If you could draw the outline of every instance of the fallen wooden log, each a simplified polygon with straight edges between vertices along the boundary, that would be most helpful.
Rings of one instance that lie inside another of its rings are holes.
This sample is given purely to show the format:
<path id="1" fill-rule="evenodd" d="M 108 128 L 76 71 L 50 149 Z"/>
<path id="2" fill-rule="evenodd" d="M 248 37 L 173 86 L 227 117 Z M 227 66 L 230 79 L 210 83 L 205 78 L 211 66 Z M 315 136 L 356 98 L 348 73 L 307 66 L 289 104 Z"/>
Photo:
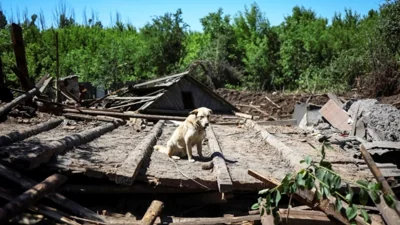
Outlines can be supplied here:
<path id="1" fill-rule="evenodd" d="M 87 143 L 101 136 L 102 135 L 115 129 L 121 124 L 117 122 L 111 122 L 101 126 L 90 129 L 84 131 L 79 133 L 66 136 L 64 138 L 50 142 L 46 144 L 39 146 L 33 148 L 33 152 L 28 155 L 23 155 L 10 159 L 10 161 L 24 169 L 28 169 L 29 170 L 37 167 L 44 163 L 47 163 L 53 157 L 58 155 L 75 146 Z"/>
<path id="2" fill-rule="evenodd" d="M 94 116 L 80 114 L 70 113 L 64 113 L 63 116 L 70 119 L 81 120 L 101 121 L 108 122 L 112 122 L 117 121 L 123 123 L 125 123 L 126 122 L 119 118 L 106 117 Z"/>
<path id="3" fill-rule="evenodd" d="M 28 208 L 42 198 L 47 194 L 51 192 L 66 181 L 68 177 L 58 174 L 54 174 L 25 192 L 24 193 L 8 203 L 0 209 L 0 224 L 6 223 L 9 219 L 22 212 Z"/>
<path id="4" fill-rule="evenodd" d="M 299 189 L 293 196 L 294 199 L 308 206 L 313 209 L 316 204 L 316 208 L 324 212 L 328 216 L 332 217 L 344 224 L 349 225 L 349 221 L 338 211 L 336 209 L 334 198 L 330 199 L 319 199 L 315 198 L 315 191 L 311 190 L 303 190 Z M 248 170 L 248 174 L 253 177 L 265 183 L 267 186 L 272 188 L 280 185 L 280 182 L 272 178 L 266 177 L 252 170 Z M 359 215 L 355 219 L 357 224 L 368 225 Z M 349 206 L 344 202 L 341 204 L 346 208 Z"/>
<path id="5" fill-rule="evenodd" d="M 30 206 L 28 209 L 36 213 L 39 213 L 44 215 L 57 221 L 71 225 L 80 225 L 80 224 L 64 216 L 57 211 L 56 210 L 52 210 L 49 208 L 43 205 L 39 205 L 35 206 Z M 0 198 L 2 198 L 9 201 L 11 201 L 18 196 L 14 193 L 1 187 L 0 188 Z"/>
<path id="6" fill-rule="evenodd" d="M 18 131 L 14 131 L 7 134 L 3 135 L 0 136 L 0 146 L 3 146 L 8 145 L 15 142 L 23 140 L 27 138 L 35 135 L 41 133 L 41 132 L 50 130 L 56 127 L 63 122 L 63 118 L 56 118 L 58 119 L 53 119 L 43 123 L 38 124 L 25 130 Z"/>
<path id="7" fill-rule="evenodd" d="M 82 217 L 92 219 L 98 221 L 104 222 L 102 218 L 98 215 L 92 211 L 71 200 L 60 194 L 52 192 L 44 197 L 52 201 L 58 205 L 68 210 L 74 214 Z M 10 168 L 5 167 L 4 165 L 0 164 L 0 175 L 14 182 L 27 189 L 29 189 L 39 183 L 29 178 Z"/>
<path id="8" fill-rule="evenodd" d="M 149 207 L 146 212 L 140 223 L 142 225 L 153 225 L 156 219 L 160 214 L 164 206 L 164 203 L 160 201 L 156 200 L 154 200 Z"/>
<path id="9" fill-rule="evenodd" d="M 329 225 L 339 225 L 340 223 L 330 220 L 325 213 L 318 211 L 313 210 L 285 209 L 279 209 L 278 213 L 280 218 L 279 220 L 281 225 L 299 225 L 308 224 Z"/>
<path id="10" fill-rule="evenodd" d="M 104 111 L 85 109 L 63 109 L 63 112 L 72 113 L 79 113 L 95 115 L 101 115 L 117 117 L 122 118 L 139 118 L 153 120 L 172 120 L 183 121 L 187 118 L 185 117 L 169 116 L 155 115 L 143 114 L 131 113 L 125 112 L 127 113 L 110 112 Z"/>
<path id="11" fill-rule="evenodd" d="M 232 179 L 226 165 L 224 156 L 223 155 L 220 146 L 213 130 L 212 126 L 211 124 L 207 130 L 206 128 L 206 136 L 208 139 L 208 144 L 209 148 L 212 153 L 213 157 L 214 172 L 217 178 L 217 180 L 219 191 L 223 193 L 231 191 L 233 187 Z"/>
<path id="12" fill-rule="evenodd" d="M 156 144 L 158 138 L 161 134 L 163 125 L 165 121 L 161 120 L 153 127 L 151 133 L 137 146 L 136 146 L 135 150 L 131 152 L 123 163 L 118 169 L 116 174 L 115 181 L 117 184 L 128 185 L 132 185 L 139 171 L 144 160 L 149 157 L 154 145 Z"/>
<path id="13" fill-rule="evenodd" d="M 38 91 L 40 90 L 35 87 L 27 92 L 28 93 L 23 94 L 20 96 L 16 98 L 12 101 L 8 103 L 1 107 L 0 108 L 0 117 L 8 113 L 11 109 L 20 104 L 24 101 L 34 96 L 35 95 L 41 93 Z"/>
<path id="14" fill-rule="evenodd" d="M 259 112 L 265 116 L 274 120 L 276 120 L 278 119 L 270 115 L 264 111 L 259 108 L 259 107 L 251 105 L 245 105 L 239 104 L 236 106 L 246 107 L 254 109 Z M 254 119 L 252 118 L 247 118 L 250 119 Z"/>
<path id="15" fill-rule="evenodd" d="M 375 178 L 376 180 L 382 184 L 382 190 L 383 194 L 389 194 L 393 195 L 395 202 L 395 209 L 390 208 L 386 203 L 383 198 L 383 196 L 381 196 L 381 200 L 379 204 L 376 204 L 382 215 L 382 216 L 386 222 L 390 225 L 398 223 L 400 220 L 400 204 L 396 196 L 379 169 L 370 155 L 366 149 L 363 144 L 360 146 L 360 150 L 364 159 Z"/>

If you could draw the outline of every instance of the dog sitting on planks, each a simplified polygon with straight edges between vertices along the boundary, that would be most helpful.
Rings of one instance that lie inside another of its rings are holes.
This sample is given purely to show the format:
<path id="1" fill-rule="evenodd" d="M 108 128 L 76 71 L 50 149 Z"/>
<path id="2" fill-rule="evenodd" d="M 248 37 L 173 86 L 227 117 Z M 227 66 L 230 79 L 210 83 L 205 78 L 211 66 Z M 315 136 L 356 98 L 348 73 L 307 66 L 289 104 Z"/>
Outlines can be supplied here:
<path id="1" fill-rule="evenodd" d="M 155 145 L 154 150 L 167 154 L 171 158 L 175 159 L 179 159 L 187 156 L 190 163 L 195 161 L 192 157 L 192 147 L 196 145 L 198 156 L 202 158 L 202 142 L 205 137 L 206 133 L 205 129 L 207 128 L 210 122 L 210 115 L 213 113 L 212 110 L 204 107 L 200 107 L 190 112 L 189 115 L 184 122 L 179 125 L 170 138 L 167 143 L 167 146 Z"/>

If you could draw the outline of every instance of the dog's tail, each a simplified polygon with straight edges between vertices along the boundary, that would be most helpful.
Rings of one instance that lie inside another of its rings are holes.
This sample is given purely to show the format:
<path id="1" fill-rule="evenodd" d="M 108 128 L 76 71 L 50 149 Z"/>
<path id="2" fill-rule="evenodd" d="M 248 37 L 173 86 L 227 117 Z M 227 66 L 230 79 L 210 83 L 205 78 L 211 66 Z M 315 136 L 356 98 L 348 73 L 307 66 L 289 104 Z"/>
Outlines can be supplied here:
<path id="1" fill-rule="evenodd" d="M 158 145 L 156 145 L 152 148 L 156 151 L 158 151 L 163 153 L 168 154 L 168 149 L 164 146 Z"/>

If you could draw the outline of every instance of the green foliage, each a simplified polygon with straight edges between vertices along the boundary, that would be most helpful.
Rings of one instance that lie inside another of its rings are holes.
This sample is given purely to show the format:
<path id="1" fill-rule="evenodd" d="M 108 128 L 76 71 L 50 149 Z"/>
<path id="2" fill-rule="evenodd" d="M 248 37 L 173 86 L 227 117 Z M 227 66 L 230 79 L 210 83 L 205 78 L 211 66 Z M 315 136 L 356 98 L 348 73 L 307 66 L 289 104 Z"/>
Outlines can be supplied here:
<path id="1" fill-rule="evenodd" d="M 301 89 L 311 92 L 331 90 L 346 90 L 352 88 L 356 77 L 374 73 L 373 81 L 384 80 L 373 85 L 384 94 L 396 89 L 398 70 L 396 66 L 400 55 L 399 42 L 400 0 L 389 0 L 377 11 L 372 10 L 363 16 L 347 8 L 342 15 L 337 12 L 331 20 L 318 16 L 318 12 L 297 5 L 280 25 L 272 26 L 261 8 L 255 2 L 233 16 L 224 13 L 222 8 L 208 14 L 201 18 L 202 32 L 190 31 L 188 26 L 182 19 L 183 12 L 179 9 L 174 12 L 155 17 L 140 29 L 121 21 L 121 15 L 117 12 L 114 23 L 106 27 L 93 14 L 87 18 L 85 11 L 82 25 L 75 20 L 74 11 L 68 8 L 65 1 L 61 1 L 54 11 L 53 21 L 47 21 L 47 25 L 52 24 L 56 27 L 47 27 L 43 14 L 23 15 L 24 18 L 6 18 L 0 7 L 0 50 L 7 82 L 16 86 L 18 82 L 10 68 L 15 64 L 10 38 L 9 23 L 18 21 L 23 30 L 29 73 L 32 78 L 36 80 L 48 73 L 55 76 L 56 68 L 56 60 L 55 33 L 59 34 L 60 75 L 64 76 L 75 74 L 80 75 L 82 81 L 88 81 L 101 86 L 110 87 L 115 83 L 148 79 L 186 70 L 194 63 L 202 61 L 206 71 L 200 71 L 197 78 L 205 82 L 213 82 L 210 86 L 218 88 L 225 87 L 237 89 L 264 90 L 290 90 Z M 380 71 L 391 71 L 389 74 Z"/>
<path id="2" fill-rule="evenodd" d="M 266 212 L 268 215 L 272 212 L 274 216 L 277 216 L 277 212 L 279 207 L 279 203 L 283 195 L 291 196 L 299 190 L 310 190 L 315 189 L 316 194 L 315 198 L 319 200 L 326 199 L 331 196 L 335 198 L 335 208 L 338 212 L 342 212 L 342 208 L 346 217 L 350 222 L 354 222 L 355 217 L 360 214 L 366 222 L 370 222 L 370 218 L 366 211 L 361 207 L 353 203 L 357 201 L 364 207 L 368 202 L 368 195 L 375 203 L 379 203 L 380 196 L 383 195 L 384 200 L 391 208 L 395 208 L 394 196 L 382 193 L 382 185 L 379 183 L 372 182 L 365 180 L 358 180 L 355 185 L 356 185 L 361 189 L 356 200 L 354 192 L 349 183 L 347 185 L 347 190 L 345 196 L 339 193 L 342 183 L 341 177 L 333 171 L 331 163 L 325 161 L 325 143 L 322 144 L 321 151 L 321 160 L 318 162 L 314 162 L 309 155 L 299 162 L 303 163 L 307 166 L 295 174 L 290 173 L 285 176 L 280 185 L 272 189 L 266 189 L 259 191 L 259 198 L 257 203 L 252 206 L 253 211 L 260 209 L 261 215 Z M 348 204 L 345 208 L 343 203 Z"/>

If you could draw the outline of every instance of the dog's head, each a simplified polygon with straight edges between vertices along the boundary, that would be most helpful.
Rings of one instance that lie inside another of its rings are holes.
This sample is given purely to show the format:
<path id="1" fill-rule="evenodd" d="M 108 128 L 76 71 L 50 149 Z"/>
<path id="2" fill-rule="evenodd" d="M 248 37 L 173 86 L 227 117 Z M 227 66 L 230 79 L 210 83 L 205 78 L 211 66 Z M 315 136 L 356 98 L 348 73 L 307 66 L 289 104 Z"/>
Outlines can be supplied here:
<path id="1" fill-rule="evenodd" d="M 189 115 L 193 115 L 195 116 L 195 120 L 196 124 L 200 125 L 201 127 L 205 129 L 209 125 L 210 119 L 210 115 L 213 113 L 212 110 L 204 107 L 200 107 L 190 112 Z"/>

